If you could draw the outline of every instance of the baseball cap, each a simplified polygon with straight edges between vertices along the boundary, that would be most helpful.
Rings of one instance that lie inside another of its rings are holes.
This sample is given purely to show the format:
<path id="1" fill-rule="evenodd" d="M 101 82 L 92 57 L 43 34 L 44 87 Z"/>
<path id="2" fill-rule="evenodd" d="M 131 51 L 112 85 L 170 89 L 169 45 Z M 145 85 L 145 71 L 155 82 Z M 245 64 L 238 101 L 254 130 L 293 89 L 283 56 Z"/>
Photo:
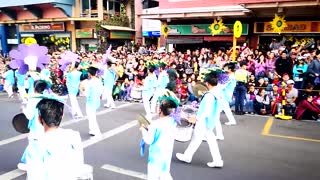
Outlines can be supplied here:
<path id="1" fill-rule="evenodd" d="M 289 80 L 288 79 L 287 84 L 295 84 L 293 80 Z"/>

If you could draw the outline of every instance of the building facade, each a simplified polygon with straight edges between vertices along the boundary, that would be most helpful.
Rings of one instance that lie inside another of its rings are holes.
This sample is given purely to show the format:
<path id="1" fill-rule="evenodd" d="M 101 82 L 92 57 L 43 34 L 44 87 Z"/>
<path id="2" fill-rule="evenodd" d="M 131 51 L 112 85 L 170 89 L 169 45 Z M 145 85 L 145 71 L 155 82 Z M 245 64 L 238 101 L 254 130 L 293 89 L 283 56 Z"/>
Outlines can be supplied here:
<path id="1" fill-rule="evenodd" d="M 284 38 L 288 39 L 294 36 L 303 39 L 319 39 L 318 33 L 320 32 L 318 23 L 320 15 L 319 1 L 315 0 L 228 0 L 222 1 L 214 0 L 210 1 L 206 0 L 160 0 L 158 6 L 145 9 L 137 16 L 143 19 L 147 19 L 160 20 L 162 25 L 166 24 L 169 30 L 168 36 L 165 38 L 161 36 L 160 46 L 165 46 L 170 44 L 182 49 L 198 47 L 212 47 L 214 48 L 223 46 L 228 47 L 232 47 L 233 33 L 233 25 L 236 20 L 241 20 L 243 27 L 242 35 L 238 40 L 240 43 L 249 42 L 251 48 L 257 48 L 258 44 L 269 43 L 273 37 L 280 39 Z M 288 26 L 281 34 L 274 33 L 269 23 L 274 18 L 275 14 L 284 15 L 287 22 Z M 209 27 L 213 22 L 214 19 L 222 20 L 226 27 L 219 35 L 211 36 Z"/>
<path id="2" fill-rule="evenodd" d="M 46 46 L 53 50 L 63 47 L 74 51 L 77 50 L 96 50 L 100 40 L 96 33 L 96 23 L 115 16 L 119 16 L 121 12 L 121 5 L 125 4 L 125 11 L 130 19 L 132 8 L 130 8 L 130 0 L 125 1 L 121 0 L 30 0 L 26 1 L 16 0 L 11 0 L 9 1 L 5 1 L 0 4 L 0 27 L 1 49 L 3 54 L 7 54 L 11 49 L 22 43 L 29 37 L 35 38 L 38 44 Z M 122 40 L 126 38 L 129 40 L 133 40 L 134 36 L 134 30 L 129 28 L 125 29 L 114 24 L 108 31 L 108 37 L 105 39 L 117 39 Z M 124 34 L 129 31 L 130 36 L 126 37 L 122 36 L 115 36 L 115 34 Z M 109 36 L 111 32 L 114 36 Z"/>

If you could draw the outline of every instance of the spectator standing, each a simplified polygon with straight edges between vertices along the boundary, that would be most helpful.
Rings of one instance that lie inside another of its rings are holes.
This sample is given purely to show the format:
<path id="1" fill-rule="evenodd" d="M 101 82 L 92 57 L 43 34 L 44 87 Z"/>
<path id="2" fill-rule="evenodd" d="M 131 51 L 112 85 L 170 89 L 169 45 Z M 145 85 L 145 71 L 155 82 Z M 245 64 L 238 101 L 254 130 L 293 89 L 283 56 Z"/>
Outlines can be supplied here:
<path id="1" fill-rule="evenodd" d="M 276 73 L 282 77 L 283 77 L 284 74 L 288 74 L 290 78 L 291 76 L 292 78 L 292 69 L 293 65 L 292 61 L 288 58 L 286 52 L 283 51 L 281 54 L 281 57 L 278 58 L 275 63 L 276 71 Z"/>
<path id="2" fill-rule="evenodd" d="M 305 74 L 307 71 L 308 65 L 305 63 L 304 58 L 305 57 L 300 57 L 299 56 L 298 61 L 294 66 L 293 71 L 293 79 L 295 82 L 295 88 L 299 89 L 303 89 L 304 85 L 304 80 Z"/>
<path id="3" fill-rule="evenodd" d="M 235 73 L 235 78 L 237 82 L 235 89 L 235 110 L 236 114 L 241 115 L 245 114 L 244 113 L 243 109 L 246 92 L 246 85 L 248 81 L 248 71 L 246 70 L 246 66 L 247 66 L 246 62 L 242 61 L 241 63 L 240 61 L 240 69 L 236 70 Z"/>

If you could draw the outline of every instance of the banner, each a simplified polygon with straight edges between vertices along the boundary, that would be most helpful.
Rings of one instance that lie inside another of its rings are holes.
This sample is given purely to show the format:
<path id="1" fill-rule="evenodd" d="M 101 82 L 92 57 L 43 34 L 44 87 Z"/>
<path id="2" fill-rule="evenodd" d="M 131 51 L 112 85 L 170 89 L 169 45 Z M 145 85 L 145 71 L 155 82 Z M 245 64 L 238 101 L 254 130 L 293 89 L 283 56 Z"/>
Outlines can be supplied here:
<path id="1" fill-rule="evenodd" d="M 196 24 L 192 25 L 168 25 L 169 29 L 169 36 L 172 35 L 210 35 L 211 37 L 211 31 L 209 28 L 210 24 Z M 217 35 L 233 35 L 233 25 L 235 24 L 225 24 L 226 28 L 221 32 Z M 242 31 L 242 35 L 248 35 L 249 25 L 247 24 L 243 24 Z"/>
<path id="2" fill-rule="evenodd" d="M 288 27 L 287 27 L 280 33 L 320 33 L 320 21 L 288 21 L 286 22 Z M 274 33 L 271 24 L 268 22 L 261 22 L 263 23 L 256 22 L 255 25 L 254 32 L 257 33 Z"/>
<path id="3" fill-rule="evenodd" d="M 94 38 L 94 29 L 88 28 L 84 28 L 86 29 L 76 29 L 76 38 Z"/>
<path id="4" fill-rule="evenodd" d="M 20 26 L 20 32 L 42 32 L 59 31 L 65 31 L 65 28 L 64 23 L 38 23 L 36 24 L 24 24 Z"/>

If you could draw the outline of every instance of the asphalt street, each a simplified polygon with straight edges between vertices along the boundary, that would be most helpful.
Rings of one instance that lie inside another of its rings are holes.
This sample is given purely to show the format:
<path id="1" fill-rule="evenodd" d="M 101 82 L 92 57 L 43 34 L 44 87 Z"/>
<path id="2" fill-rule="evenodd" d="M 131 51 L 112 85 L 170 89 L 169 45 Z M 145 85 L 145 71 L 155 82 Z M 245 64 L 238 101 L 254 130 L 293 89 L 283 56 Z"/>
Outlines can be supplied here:
<path id="1" fill-rule="evenodd" d="M 285 121 L 259 116 L 245 115 L 236 117 L 238 124 L 234 126 L 223 126 L 225 140 L 218 142 L 225 165 L 222 169 L 207 168 L 206 163 L 211 160 L 207 143 L 203 142 L 193 158 L 191 164 L 179 162 L 174 153 L 183 152 L 189 143 L 175 143 L 171 169 L 173 178 L 179 180 L 209 180 L 213 179 L 226 180 L 236 179 L 241 180 L 293 180 L 297 179 L 320 180 L 320 150 L 320 123 L 304 121 Z M 103 135 L 102 139 L 91 139 L 88 133 L 88 122 L 86 118 L 75 121 L 71 118 L 69 110 L 65 109 L 65 114 L 63 122 L 63 128 L 70 128 L 80 132 L 84 144 L 85 162 L 94 167 L 94 180 L 132 180 L 145 179 L 147 170 L 147 154 L 140 158 L 139 149 L 139 143 L 141 136 L 136 120 L 139 113 L 144 113 L 142 103 L 115 102 L 119 108 L 115 109 L 100 108 L 97 117 Z M 0 94 L 0 180 L 15 179 L 26 179 L 25 173 L 16 169 L 27 143 L 26 135 L 22 135 L 14 131 L 11 124 L 11 120 L 14 115 L 20 112 L 20 103 L 16 98 L 10 99 Z M 79 101 L 84 114 L 85 99 L 80 96 Z M 226 118 L 222 114 L 222 121 L 226 122 Z"/>

